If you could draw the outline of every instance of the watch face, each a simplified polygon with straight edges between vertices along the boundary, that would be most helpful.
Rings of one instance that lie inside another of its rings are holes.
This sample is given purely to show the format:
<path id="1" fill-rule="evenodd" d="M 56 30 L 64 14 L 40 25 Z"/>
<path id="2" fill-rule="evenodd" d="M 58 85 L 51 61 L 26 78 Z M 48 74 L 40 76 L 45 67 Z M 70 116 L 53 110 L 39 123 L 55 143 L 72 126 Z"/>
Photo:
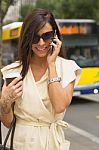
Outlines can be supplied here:
<path id="1" fill-rule="evenodd" d="M 60 82 L 61 81 L 61 77 L 55 77 L 53 78 L 49 80 L 48 79 L 48 84 L 55 82 Z"/>

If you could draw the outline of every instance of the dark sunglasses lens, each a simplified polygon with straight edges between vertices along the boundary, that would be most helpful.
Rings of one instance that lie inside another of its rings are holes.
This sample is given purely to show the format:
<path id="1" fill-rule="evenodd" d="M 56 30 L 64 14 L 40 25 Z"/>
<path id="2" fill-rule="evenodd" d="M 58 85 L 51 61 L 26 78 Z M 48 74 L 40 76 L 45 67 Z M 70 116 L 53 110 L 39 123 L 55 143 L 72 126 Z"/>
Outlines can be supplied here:
<path id="1" fill-rule="evenodd" d="M 50 31 L 52 32 L 47 32 L 42 35 L 43 40 L 46 41 L 53 39 L 54 35 L 54 31 Z"/>
<path id="2" fill-rule="evenodd" d="M 35 44 L 39 42 L 40 38 L 38 35 L 34 35 L 33 44 Z"/>
<path id="3" fill-rule="evenodd" d="M 33 44 L 37 44 L 39 42 L 40 38 L 41 38 L 45 41 L 52 40 L 54 36 L 54 31 L 49 31 L 51 32 L 47 32 L 41 35 L 43 36 L 39 37 L 41 36 L 35 34 L 34 36 L 33 43 Z"/>

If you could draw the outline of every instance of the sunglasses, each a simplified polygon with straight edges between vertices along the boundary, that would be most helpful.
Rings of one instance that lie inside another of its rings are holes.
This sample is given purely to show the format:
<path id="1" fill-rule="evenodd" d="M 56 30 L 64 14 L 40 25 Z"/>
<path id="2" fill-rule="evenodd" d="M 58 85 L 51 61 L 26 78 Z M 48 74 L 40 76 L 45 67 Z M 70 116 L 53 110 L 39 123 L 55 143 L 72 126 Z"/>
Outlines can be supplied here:
<path id="1" fill-rule="evenodd" d="M 56 32 L 52 31 L 51 31 L 44 33 L 40 36 L 36 34 L 34 34 L 33 44 L 37 44 L 40 40 L 41 37 L 44 41 L 45 42 L 47 42 L 53 39 L 54 37 L 54 33 Z"/>

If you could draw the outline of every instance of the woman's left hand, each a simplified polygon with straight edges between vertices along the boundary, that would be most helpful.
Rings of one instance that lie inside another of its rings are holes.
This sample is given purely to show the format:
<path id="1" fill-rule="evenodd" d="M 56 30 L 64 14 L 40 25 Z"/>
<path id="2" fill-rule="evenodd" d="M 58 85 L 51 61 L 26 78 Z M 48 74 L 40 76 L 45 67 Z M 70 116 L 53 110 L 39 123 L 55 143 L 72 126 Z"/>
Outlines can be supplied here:
<path id="1" fill-rule="evenodd" d="M 58 55 L 60 51 L 62 45 L 62 41 L 59 40 L 57 36 L 57 34 L 53 40 L 53 42 L 49 45 L 51 45 L 51 49 L 49 51 L 47 58 L 48 65 L 52 63 L 55 63 L 56 59 L 56 58 Z M 53 53 L 52 50 L 52 46 L 53 48 Z M 55 42 L 55 43 L 54 44 L 54 42 Z"/>

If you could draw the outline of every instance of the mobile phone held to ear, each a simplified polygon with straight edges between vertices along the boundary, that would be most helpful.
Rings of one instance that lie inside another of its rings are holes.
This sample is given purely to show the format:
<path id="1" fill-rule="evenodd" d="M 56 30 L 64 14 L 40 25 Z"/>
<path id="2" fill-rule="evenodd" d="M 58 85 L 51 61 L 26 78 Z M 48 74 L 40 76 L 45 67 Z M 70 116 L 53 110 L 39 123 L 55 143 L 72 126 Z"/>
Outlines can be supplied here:
<path id="1" fill-rule="evenodd" d="M 51 56 L 54 50 L 54 46 L 52 46 L 51 52 Z M 56 35 L 56 31 L 55 29 L 54 36 L 55 38 Z M 52 40 L 53 43 L 56 43 L 54 42 L 56 41 Z"/>

